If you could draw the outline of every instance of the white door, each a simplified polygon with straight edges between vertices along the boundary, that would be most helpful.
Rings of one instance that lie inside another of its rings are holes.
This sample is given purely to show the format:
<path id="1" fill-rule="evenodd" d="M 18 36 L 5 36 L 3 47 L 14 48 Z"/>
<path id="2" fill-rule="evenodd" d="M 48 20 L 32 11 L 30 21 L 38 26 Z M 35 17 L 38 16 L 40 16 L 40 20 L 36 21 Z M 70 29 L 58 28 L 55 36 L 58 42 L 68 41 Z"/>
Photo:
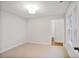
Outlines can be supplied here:
<path id="1" fill-rule="evenodd" d="M 67 42 L 73 46 L 74 47 L 76 47 L 77 43 L 77 30 L 76 25 L 77 27 L 77 21 L 76 16 L 74 8 L 70 13 L 66 20 L 66 42 Z"/>

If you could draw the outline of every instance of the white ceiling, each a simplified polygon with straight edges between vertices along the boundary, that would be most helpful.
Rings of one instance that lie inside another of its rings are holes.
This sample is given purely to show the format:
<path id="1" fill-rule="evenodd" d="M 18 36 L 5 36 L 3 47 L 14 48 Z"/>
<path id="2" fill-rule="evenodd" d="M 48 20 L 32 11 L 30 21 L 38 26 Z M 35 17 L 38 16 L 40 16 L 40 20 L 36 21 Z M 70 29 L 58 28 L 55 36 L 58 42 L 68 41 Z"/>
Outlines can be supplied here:
<path id="1" fill-rule="evenodd" d="M 46 17 L 52 16 L 53 17 L 60 17 L 64 16 L 64 14 L 67 8 L 70 3 L 70 2 L 65 1 L 67 2 L 63 1 L 65 2 L 61 3 L 58 1 L 6 1 L 8 2 L 5 1 L 3 2 L 2 3 L 2 10 L 4 10 L 8 12 L 12 13 L 18 16 L 25 18 L 29 18 L 29 19 L 33 18 Z M 24 6 L 28 4 L 29 3 L 33 3 L 39 6 L 40 9 L 38 10 L 36 14 L 32 15 L 28 13 L 28 12 L 25 8 Z"/>

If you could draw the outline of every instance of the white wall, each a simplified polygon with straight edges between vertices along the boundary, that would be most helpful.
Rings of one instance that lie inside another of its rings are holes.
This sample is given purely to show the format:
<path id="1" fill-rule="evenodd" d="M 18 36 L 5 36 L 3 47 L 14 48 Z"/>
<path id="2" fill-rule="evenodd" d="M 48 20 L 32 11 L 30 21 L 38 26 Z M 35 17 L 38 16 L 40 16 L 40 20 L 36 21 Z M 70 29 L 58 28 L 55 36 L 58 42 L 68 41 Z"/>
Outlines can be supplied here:
<path id="1" fill-rule="evenodd" d="M 52 37 L 56 38 L 55 37 L 55 28 L 56 20 L 51 20 L 51 25 Z"/>
<path id="2" fill-rule="evenodd" d="M 32 19 L 27 22 L 29 22 L 28 25 L 28 36 L 29 42 L 35 42 L 43 44 L 49 44 L 50 46 L 51 42 L 51 38 L 54 37 L 55 37 L 56 40 L 60 41 L 64 41 L 64 19 L 63 18 L 61 19 L 55 19 L 48 17 L 45 18 L 33 19 Z M 55 27 L 56 25 L 56 29 Z"/>
<path id="3" fill-rule="evenodd" d="M 52 38 L 53 36 L 55 40 L 58 41 L 64 42 L 64 31 L 65 33 L 64 28 L 64 19 L 62 18 L 60 19 L 55 19 L 51 20 L 52 30 Z"/>
<path id="4" fill-rule="evenodd" d="M 63 35 L 62 37 L 63 33 L 61 32 L 63 32 L 63 28 L 62 31 L 60 30 L 61 28 L 58 28 L 60 27 L 58 26 L 63 27 L 62 23 L 60 22 L 63 22 L 59 20 L 61 19 L 55 19 L 48 17 L 44 18 L 32 19 L 26 20 L 28 19 L 23 19 L 13 14 L 3 11 L 1 13 L 1 17 L 0 15 L 1 19 L 1 41 L 0 39 L 1 45 L 1 50 L 0 51 L 3 52 L 9 49 L 19 45 L 22 43 L 26 42 L 30 42 L 44 44 L 50 44 L 48 45 L 52 44 L 50 43 L 52 35 L 53 36 L 55 36 L 55 32 L 54 33 L 55 29 L 58 29 L 55 31 L 57 31 L 56 34 L 61 36 L 58 36 L 56 36 L 56 38 L 61 39 L 63 39 Z M 58 21 L 54 24 L 52 24 L 51 25 L 51 20 L 55 20 Z M 57 27 L 55 28 L 54 27 L 53 25 L 55 25 L 56 24 Z M 60 32 L 61 34 L 62 35 L 60 35 Z"/>
<path id="5" fill-rule="evenodd" d="M 59 41 L 64 42 L 64 19 L 59 19 L 55 20 L 55 40 Z"/>
<path id="6" fill-rule="evenodd" d="M 3 11 L 1 11 L 1 19 L 0 17 L 1 21 L 1 40 L 0 38 L 1 46 L 1 51 L 0 52 L 3 52 L 9 49 L 19 45 L 27 41 L 27 18 L 26 20 L 19 17 L 13 14 Z"/>
<path id="7" fill-rule="evenodd" d="M 49 18 L 40 18 L 36 19 L 33 19 L 29 20 L 28 27 L 28 33 L 29 37 L 28 35 L 29 42 L 34 42 L 44 44 L 52 44 L 50 43 L 49 43 L 51 38 L 52 33 L 51 30 L 51 23 Z"/>
<path id="8" fill-rule="evenodd" d="M 1 14 L 0 15 L 0 52 L 1 50 Z M 0 13 L 1 13 L 1 9 L 0 8 Z"/>

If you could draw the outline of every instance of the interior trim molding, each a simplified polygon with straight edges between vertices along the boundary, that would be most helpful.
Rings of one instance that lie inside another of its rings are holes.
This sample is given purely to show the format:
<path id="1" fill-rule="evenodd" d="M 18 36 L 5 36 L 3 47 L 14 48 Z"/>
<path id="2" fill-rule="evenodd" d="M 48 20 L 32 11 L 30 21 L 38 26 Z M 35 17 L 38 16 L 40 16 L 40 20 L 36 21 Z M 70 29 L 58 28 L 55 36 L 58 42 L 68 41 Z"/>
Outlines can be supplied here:
<path id="1" fill-rule="evenodd" d="M 49 43 L 41 42 L 29 41 L 26 42 L 26 41 L 19 43 L 10 47 L 6 49 L 4 49 L 0 51 L 0 54 L 8 51 L 21 45 L 25 43 L 31 43 L 43 45 L 47 45 L 51 46 L 51 44 Z"/>
<path id="2" fill-rule="evenodd" d="M 41 42 L 29 41 L 27 42 L 30 43 L 38 44 L 45 45 L 51 45 L 51 43 Z"/>
<path id="3" fill-rule="evenodd" d="M 21 42 L 17 44 L 7 48 L 0 51 L 0 54 L 8 51 L 21 45 L 28 42 L 25 41 L 23 42 Z"/>

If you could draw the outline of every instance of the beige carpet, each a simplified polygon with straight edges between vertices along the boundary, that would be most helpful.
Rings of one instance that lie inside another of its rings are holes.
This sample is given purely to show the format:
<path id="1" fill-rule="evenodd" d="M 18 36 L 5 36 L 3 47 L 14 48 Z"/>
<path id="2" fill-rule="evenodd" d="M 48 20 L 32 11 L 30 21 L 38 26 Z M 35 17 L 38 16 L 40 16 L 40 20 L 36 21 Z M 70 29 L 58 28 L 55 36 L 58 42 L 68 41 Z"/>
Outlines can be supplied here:
<path id="1" fill-rule="evenodd" d="M 7 59 L 7 57 L 11 58 L 9 57 L 14 58 L 30 58 L 28 57 L 33 58 L 60 58 L 69 57 L 67 52 L 64 47 L 60 46 L 55 46 L 43 45 L 31 43 L 27 43 L 25 44 L 24 44 L 16 48 L 10 50 L 0 55 L 2 57 L 6 57 Z"/>

